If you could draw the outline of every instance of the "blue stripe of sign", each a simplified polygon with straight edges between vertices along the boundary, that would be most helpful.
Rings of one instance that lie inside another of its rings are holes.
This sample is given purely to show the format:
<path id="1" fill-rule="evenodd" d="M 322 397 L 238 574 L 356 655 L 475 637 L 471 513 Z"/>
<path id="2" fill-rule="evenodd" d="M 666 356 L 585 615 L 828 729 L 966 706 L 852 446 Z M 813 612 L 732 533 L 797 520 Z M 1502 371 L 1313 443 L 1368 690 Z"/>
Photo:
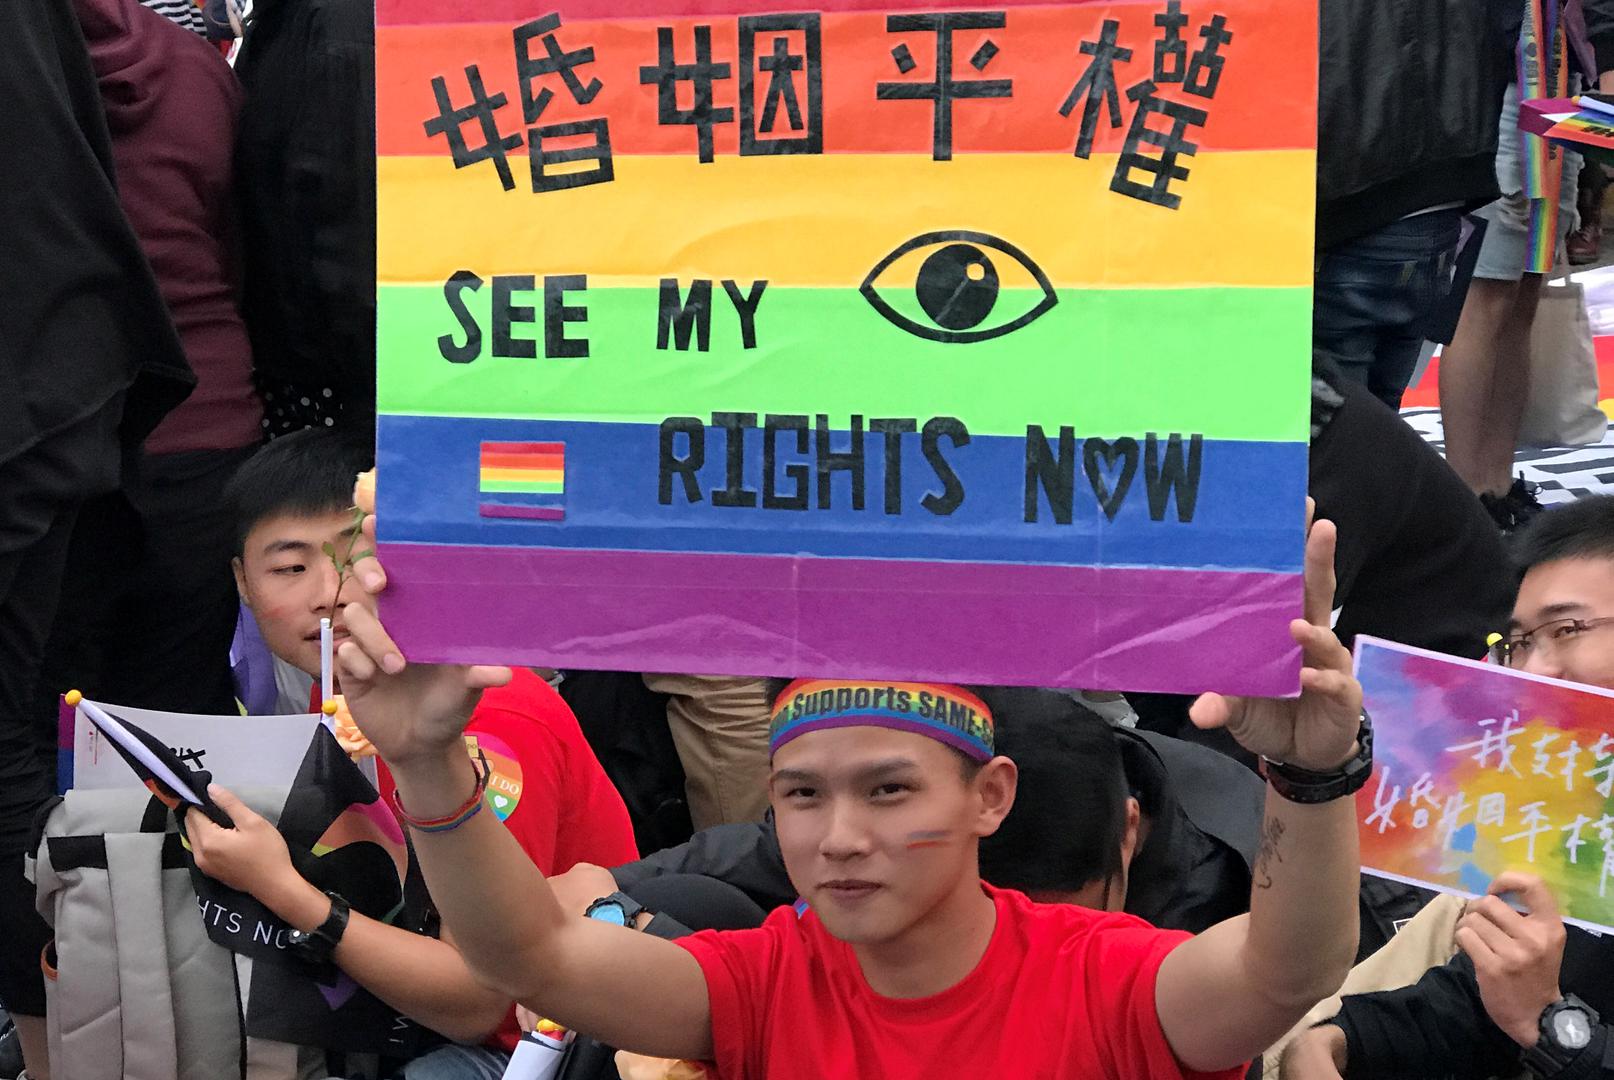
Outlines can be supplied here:
<path id="1" fill-rule="evenodd" d="M 901 447 L 894 513 L 887 513 L 888 436 L 866 430 L 863 442 L 863 508 L 854 509 L 853 468 L 824 469 L 811 432 L 800 454 L 794 430 L 775 435 L 775 501 L 800 494 L 807 509 L 763 508 L 763 432 L 744 431 L 739 462 L 746 493 L 729 500 L 756 503 L 752 506 L 722 505 L 729 463 L 724 428 L 704 427 L 704 463 L 692 476 L 700 501 L 690 502 L 683 477 L 671 474 L 663 491 L 660 428 L 644 425 L 386 415 L 379 424 L 380 524 L 383 541 L 399 542 L 1023 563 L 1227 569 L 1288 572 L 1301 570 L 1307 447 L 1304 443 L 1213 441 L 1203 443 L 1201 472 L 1191 523 L 1180 522 L 1175 499 L 1165 501 L 1163 520 L 1155 520 L 1144 466 L 1140 461 L 1112 521 L 1107 519 L 1077 451 L 1072 471 L 1069 524 L 1059 522 L 1039 488 L 1036 522 L 1025 521 L 1026 439 L 977 435 L 962 447 L 945 438 L 935 441 L 931 454 L 955 472 L 963 498 L 953 507 L 936 501 L 948 492 L 943 477 L 924 452 L 919 432 L 893 437 Z M 568 450 L 565 527 L 484 518 L 478 514 L 479 445 L 485 440 L 565 441 Z M 1105 493 L 1117 486 L 1126 459 L 1093 461 Z M 829 434 L 829 451 L 845 455 L 852 448 L 845 430 Z M 679 434 L 672 446 L 679 459 L 690 454 L 688 437 Z"/>

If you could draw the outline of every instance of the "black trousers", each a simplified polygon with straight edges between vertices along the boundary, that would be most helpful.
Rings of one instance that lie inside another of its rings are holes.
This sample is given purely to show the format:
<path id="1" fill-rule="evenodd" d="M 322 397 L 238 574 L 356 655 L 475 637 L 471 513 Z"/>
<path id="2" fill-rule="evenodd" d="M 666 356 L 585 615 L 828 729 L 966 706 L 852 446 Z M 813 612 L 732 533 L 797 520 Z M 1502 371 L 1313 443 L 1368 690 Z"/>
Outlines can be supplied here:
<path id="1" fill-rule="evenodd" d="M 228 654 L 238 614 L 238 598 L 231 569 L 235 520 L 223 497 L 224 486 L 256 448 L 147 456 L 121 490 L 87 502 L 80 513 L 73 533 L 60 609 L 46 651 L 36 706 L 41 716 L 55 716 L 57 695 L 75 687 L 91 698 L 139 708 L 231 715 L 237 710 Z"/>
<path id="2" fill-rule="evenodd" d="M 0 1001 L 10 1013 L 33 1016 L 44 1015 L 44 993 L 38 958 L 49 931 L 34 909 L 34 889 L 23 876 L 23 860 L 37 812 L 54 791 L 56 718 L 42 716 L 36 704 L 43 654 L 56 615 L 78 506 L 76 493 L 81 462 L 112 434 L 116 414 L 96 418 L 49 439 L 0 466 Z"/>

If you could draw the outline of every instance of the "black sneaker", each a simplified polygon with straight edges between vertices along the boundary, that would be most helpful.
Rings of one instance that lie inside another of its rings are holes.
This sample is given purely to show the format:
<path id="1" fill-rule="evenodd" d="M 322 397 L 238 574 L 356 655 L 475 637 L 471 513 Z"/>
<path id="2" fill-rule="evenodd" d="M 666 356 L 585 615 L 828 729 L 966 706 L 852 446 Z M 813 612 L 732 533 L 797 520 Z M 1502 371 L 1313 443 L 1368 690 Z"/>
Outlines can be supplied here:
<path id="1" fill-rule="evenodd" d="M 1516 478 L 1507 492 L 1501 495 L 1483 494 L 1479 496 L 1481 502 L 1503 532 L 1510 532 L 1522 526 L 1545 509 L 1536 496 L 1540 486 L 1526 481 L 1521 476 Z"/>

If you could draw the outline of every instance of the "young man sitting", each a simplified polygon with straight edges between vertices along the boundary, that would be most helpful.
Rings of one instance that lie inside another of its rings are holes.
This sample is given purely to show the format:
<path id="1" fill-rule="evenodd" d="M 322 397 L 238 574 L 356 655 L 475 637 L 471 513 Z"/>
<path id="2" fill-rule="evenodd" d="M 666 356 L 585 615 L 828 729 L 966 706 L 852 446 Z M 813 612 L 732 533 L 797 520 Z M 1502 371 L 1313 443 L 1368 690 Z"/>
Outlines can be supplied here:
<path id="1" fill-rule="evenodd" d="M 1339 1076 L 1436 1075 L 1475 1078 L 1517 1073 L 1522 1062 L 1532 1076 L 1562 1080 L 1614 1077 L 1614 951 L 1614 943 L 1562 923 L 1553 898 L 1538 878 L 1504 874 L 1492 883 L 1492 891 L 1517 890 L 1529 914 L 1520 914 L 1494 895 L 1473 903 L 1457 924 L 1455 957 L 1407 988 L 1345 997 L 1337 1016 L 1296 1038 L 1282 1061 L 1285 1080 L 1338 1080 Z M 1512 555 L 1519 582 L 1507 633 L 1493 648 L 1495 660 L 1520 671 L 1614 690 L 1614 496 L 1587 497 L 1537 515 L 1514 538 Z"/>
<path id="2" fill-rule="evenodd" d="M 327 431 L 309 430 L 272 441 L 240 469 L 226 493 L 235 507 L 238 543 L 234 567 L 242 602 L 251 610 L 272 652 L 316 678 L 320 671 L 319 620 L 331 617 L 338 642 L 348 635 L 343 615 L 373 606 L 373 597 L 338 577 L 337 563 L 324 550 L 347 554 L 356 539 L 351 501 L 354 476 L 368 465 L 361 451 Z M 540 873 L 561 873 L 578 862 L 620 861 L 637 856 L 626 807 L 594 757 L 570 711 L 552 689 L 532 672 L 518 669 L 506 685 L 485 695 L 467 725 L 459 753 L 470 743 L 491 763 L 494 777 L 486 794 L 491 820 L 498 820 L 510 845 L 503 854 Z M 354 980 L 416 1021 L 466 1045 L 435 1050 L 405 1067 L 404 1080 L 501 1076 L 519 1035 L 510 994 L 490 990 L 475 978 L 445 929 L 443 941 L 416 935 L 353 913 L 333 929 L 339 939 L 330 958 Z M 295 928 L 306 932 L 340 923 L 336 903 L 294 872 L 281 834 L 228 792 L 220 791 L 218 801 L 238 827 L 224 831 L 196 812 L 188 816 L 187 829 L 199 869 L 229 886 L 253 895 Z M 382 772 L 383 793 L 390 789 L 390 776 Z"/>
<path id="3" fill-rule="evenodd" d="M 1299 700 L 1233 700 L 1209 694 L 1195 705 L 1197 723 L 1228 728 L 1245 747 L 1273 761 L 1251 912 L 1196 936 L 1157 930 L 1134 918 L 1066 905 L 1041 905 L 981 883 L 978 842 L 999 827 L 1015 796 L 1016 766 L 993 752 L 992 715 L 982 702 L 957 686 L 801 681 L 779 697 L 772 728 L 770 793 L 785 865 L 807 908 L 776 910 L 759 930 L 698 934 L 674 943 L 585 919 L 562 906 L 540 873 L 512 857 L 510 838 L 480 811 L 481 778 L 457 745 L 482 693 L 509 680 L 502 668 L 411 665 L 367 607 L 350 611 L 339 663 L 353 716 L 392 767 L 408 821 L 440 821 L 451 827 L 416 832 L 417 849 L 438 906 L 478 975 L 556 1021 L 628 1050 L 655 1056 L 715 1061 L 723 1077 L 915 1077 L 941 1075 L 1168 1077 L 1194 1072 L 1233 1075 L 1342 981 L 1356 946 L 1357 829 L 1350 792 L 1366 780 L 1371 746 L 1349 657 L 1328 628 L 1335 532 L 1324 522 L 1309 531 L 1306 618 L 1291 625 L 1306 658 Z M 359 575 L 371 592 L 385 585 L 381 567 L 367 559 Z"/>

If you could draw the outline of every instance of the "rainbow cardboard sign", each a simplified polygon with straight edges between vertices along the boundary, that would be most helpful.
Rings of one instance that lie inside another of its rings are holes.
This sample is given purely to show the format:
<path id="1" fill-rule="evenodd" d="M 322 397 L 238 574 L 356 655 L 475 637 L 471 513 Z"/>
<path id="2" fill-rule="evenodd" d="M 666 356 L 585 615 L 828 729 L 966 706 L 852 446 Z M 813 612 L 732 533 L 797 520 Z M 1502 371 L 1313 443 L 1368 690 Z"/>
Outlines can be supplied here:
<path id="1" fill-rule="evenodd" d="M 1294 0 L 940 4 L 827 0 L 805 10 L 739 0 L 378 0 L 379 517 L 389 626 L 415 657 L 581 667 L 1263 693 L 1295 692 L 1299 662 L 1285 626 L 1301 609 L 1315 160 L 1316 9 Z"/>

